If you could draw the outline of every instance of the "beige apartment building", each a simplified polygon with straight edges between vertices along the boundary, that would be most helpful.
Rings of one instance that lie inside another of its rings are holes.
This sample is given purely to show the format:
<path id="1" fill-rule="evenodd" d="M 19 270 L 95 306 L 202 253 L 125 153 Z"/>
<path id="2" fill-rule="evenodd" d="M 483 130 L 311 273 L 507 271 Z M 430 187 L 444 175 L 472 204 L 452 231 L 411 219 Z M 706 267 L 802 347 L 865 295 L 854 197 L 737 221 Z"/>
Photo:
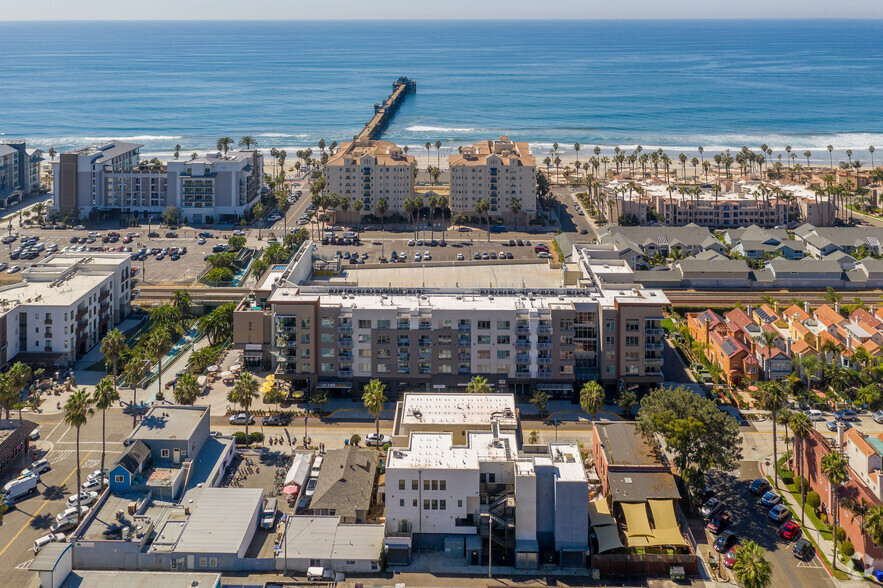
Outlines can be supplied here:
<path id="1" fill-rule="evenodd" d="M 522 219 L 534 216 L 536 212 L 536 160 L 530 153 L 528 142 L 512 142 L 508 137 L 503 136 L 498 140 L 483 141 L 461 149 L 459 154 L 449 157 L 450 177 L 450 206 L 453 214 L 461 213 L 470 217 L 477 216 L 475 207 L 479 200 L 486 199 L 491 206 L 487 214 L 491 219 L 503 218 L 505 223 L 515 220 L 511 208 L 512 200 L 519 199 Z"/>
<path id="2" fill-rule="evenodd" d="M 338 211 L 336 218 L 343 222 L 356 219 L 356 213 L 353 208 L 353 203 L 358 200 L 363 204 L 361 215 L 375 214 L 376 206 L 380 199 L 387 199 L 387 212 L 403 212 L 404 202 L 414 195 L 414 172 L 415 158 L 404 153 L 402 149 L 390 142 L 377 140 L 360 140 L 341 143 L 338 152 L 329 159 L 326 165 L 326 193 L 349 199 L 349 212 Z"/>
<path id="3" fill-rule="evenodd" d="M 496 391 L 528 395 L 535 389 L 544 389 L 555 397 L 572 398 L 583 382 L 596 379 L 608 384 L 656 384 L 662 382 L 663 307 L 669 303 L 663 293 L 628 284 L 602 288 L 599 280 L 586 280 L 580 286 L 544 290 L 493 288 L 386 288 L 336 287 L 290 278 L 297 270 L 290 265 L 285 271 L 267 273 L 258 287 L 234 312 L 234 344 L 245 351 L 245 359 L 275 371 L 277 378 L 294 382 L 298 386 L 328 389 L 333 395 L 360 397 L 362 387 L 371 379 L 381 379 L 392 394 L 408 391 L 462 390 L 475 374 L 485 377 Z M 300 262 L 310 263 L 309 255 Z"/>

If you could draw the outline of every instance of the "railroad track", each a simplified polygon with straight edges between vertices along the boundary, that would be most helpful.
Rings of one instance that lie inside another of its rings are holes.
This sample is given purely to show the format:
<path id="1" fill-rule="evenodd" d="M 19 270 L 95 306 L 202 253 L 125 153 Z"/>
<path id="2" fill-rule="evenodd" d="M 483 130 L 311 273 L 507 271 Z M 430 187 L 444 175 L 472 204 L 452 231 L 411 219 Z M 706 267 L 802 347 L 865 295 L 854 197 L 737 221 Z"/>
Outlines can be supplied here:
<path id="1" fill-rule="evenodd" d="M 738 302 L 744 304 L 756 304 L 764 302 L 764 298 L 768 296 L 788 306 L 796 300 L 808 302 L 812 306 L 818 306 L 831 303 L 823 291 L 815 290 L 697 290 L 686 290 L 663 290 L 673 305 L 691 305 L 722 306 L 734 305 Z M 853 303 L 854 299 L 858 298 L 864 303 L 873 306 L 882 302 L 883 290 L 867 290 L 859 291 L 839 290 L 843 303 Z"/>

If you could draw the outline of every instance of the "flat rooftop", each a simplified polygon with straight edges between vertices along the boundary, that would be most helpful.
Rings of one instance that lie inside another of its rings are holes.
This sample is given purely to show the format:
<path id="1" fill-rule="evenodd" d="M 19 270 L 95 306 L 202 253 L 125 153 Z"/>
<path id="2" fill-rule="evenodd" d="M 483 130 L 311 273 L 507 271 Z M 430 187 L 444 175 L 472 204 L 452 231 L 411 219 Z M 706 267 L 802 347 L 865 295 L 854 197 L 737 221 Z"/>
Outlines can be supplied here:
<path id="1" fill-rule="evenodd" d="M 376 560 L 379 556 L 384 541 L 384 526 L 367 524 L 341 525 L 339 517 L 289 516 L 287 520 L 287 531 L 288 557 L 303 559 L 344 560 Z M 281 549 L 277 552 L 277 557 L 284 557 L 285 551 Z"/>
<path id="2" fill-rule="evenodd" d="M 580 451 L 578 445 L 574 443 L 550 443 L 549 447 L 552 460 L 558 471 L 559 479 L 571 481 L 587 481 L 586 471 L 583 465 Z"/>
<path id="3" fill-rule="evenodd" d="M 407 264 L 378 268 L 368 268 L 350 269 L 348 265 L 343 267 L 343 275 L 325 281 L 313 279 L 317 283 L 356 285 L 360 287 L 408 287 L 513 288 L 553 288 L 564 287 L 563 276 L 560 269 L 554 269 L 546 262 L 514 264 L 497 264 L 486 261 L 479 263 L 471 263 L 467 261 L 458 261 L 449 265 L 429 266 L 422 264 L 418 266 Z"/>
<path id="4" fill-rule="evenodd" d="M 492 421 L 499 422 L 502 427 L 513 427 L 517 425 L 515 401 L 513 394 L 428 393 L 406 393 L 402 401 L 401 423 L 405 425 L 445 424 L 470 425 L 482 425 L 489 426 Z"/>
<path id="5" fill-rule="evenodd" d="M 151 407 L 138 426 L 130 435 L 131 440 L 150 440 L 189 439 L 192 435 L 209 408 L 204 406 L 200 407 L 181 406 L 164 403 Z"/>
<path id="6" fill-rule="evenodd" d="M 496 442 L 492 432 L 471 432 L 468 436 L 468 444 L 464 446 L 454 446 L 452 433 L 444 432 L 440 433 L 411 433 L 408 448 L 391 448 L 388 457 L 387 469 L 397 468 L 408 469 L 478 469 L 480 461 L 503 461 L 516 460 L 518 447 L 515 434 L 511 432 L 501 432 Z"/>
<path id="7" fill-rule="evenodd" d="M 597 426 L 597 433 L 600 440 L 602 450 L 607 460 L 608 466 L 651 466 L 662 465 L 654 450 L 646 441 L 634 423 L 613 423 Z"/>
<path id="8" fill-rule="evenodd" d="M 681 499 L 673 475 L 669 472 L 608 472 L 609 493 L 614 502 L 645 502 L 652 499 Z"/>
<path id="9" fill-rule="evenodd" d="M 220 584 L 220 574 L 203 573 L 151 572 L 90 571 L 74 570 L 64 580 L 61 586 L 65 588 L 118 588 L 122 586 L 129 588 L 154 588 L 158 586 L 165 588 L 213 588 Z"/>
<path id="10" fill-rule="evenodd" d="M 180 553 L 226 553 L 235 554 L 247 546 L 244 541 L 250 526 L 257 523 L 258 508 L 263 502 L 263 488 L 202 488 L 188 491 L 182 500 L 182 505 L 193 509 L 189 518 L 173 550 Z"/>
<path id="11" fill-rule="evenodd" d="M 138 517 L 128 514 L 128 505 L 134 502 L 142 506 L 145 495 L 133 493 L 129 494 L 109 494 L 104 502 L 100 505 L 99 510 L 89 524 L 83 530 L 81 534 L 81 540 L 122 540 L 122 529 L 129 526 L 132 530 L 132 537 L 136 538 L 140 529 L 146 530 L 150 521 L 157 521 L 174 504 L 169 502 L 150 501 Z M 117 515 L 122 512 L 122 516 Z"/>

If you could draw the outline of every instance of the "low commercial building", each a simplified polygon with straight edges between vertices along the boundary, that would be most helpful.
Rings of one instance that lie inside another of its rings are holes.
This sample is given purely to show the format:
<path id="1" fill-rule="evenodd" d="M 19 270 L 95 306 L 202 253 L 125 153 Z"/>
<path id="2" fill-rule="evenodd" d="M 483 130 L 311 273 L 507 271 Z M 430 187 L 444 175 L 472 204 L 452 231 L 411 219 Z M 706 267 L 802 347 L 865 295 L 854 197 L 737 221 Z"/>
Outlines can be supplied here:
<path id="1" fill-rule="evenodd" d="M 131 313 L 131 264 L 129 254 L 90 252 L 86 253 L 62 253 L 51 256 L 21 271 L 21 282 L 0 287 L 0 368 L 14 361 L 23 361 L 33 365 L 51 366 L 66 365 L 80 358 L 99 342 L 104 335 Z"/>
<path id="2" fill-rule="evenodd" d="M 515 142 L 504 136 L 496 140 L 485 141 L 461 148 L 458 153 L 449 157 L 450 181 L 450 208 L 453 214 L 461 213 L 470 216 L 479 216 L 475 206 L 480 200 L 487 201 L 489 208 L 485 215 L 492 219 L 503 218 L 505 223 L 514 221 L 518 215 L 533 217 L 536 213 L 536 161 L 526 142 Z M 513 206 L 515 199 L 519 204 Z"/>
<path id="3" fill-rule="evenodd" d="M 620 472 L 670 472 L 669 468 L 662 459 L 658 447 L 652 445 L 638 432 L 635 423 L 608 423 L 593 428 L 593 462 L 601 483 L 602 494 L 606 495 L 610 493 L 608 474 Z"/>
<path id="4" fill-rule="evenodd" d="M 344 448 L 328 450 L 324 456 L 316 486 L 307 511 L 310 515 L 338 517 L 343 524 L 362 524 L 367 522 L 374 497 L 374 487 L 377 465 L 377 451 L 349 446 Z"/>
<path id="5" fill-rule="evenodd" d="M 397 403 L 393 430 L 393 444 L 406 446 L 412 432 L 450 432 L 455 445 L 464 445 L 467 440 L 467 433 L 471 431 L 490 431 L 494 425 L 502 431 L 516 432 L 520 434 L 514 394 L 481 394 L 440 392 L 438 393 L 405 393 L 402 399 Z"/>
<path id="6" fill-rule="evenodd" d="M 39 426 L 32 421 L 24 419 L 0 419 L 0 475 L 10 472 L 19 472 L 23 467 L 23 460 L 22 453 L 30 455 L 30 442 L 29 435 Z"/>
<path id="7" fill-rule="evenodd" d="M 61 217 L 88 214 L 94 210 L 140 219 L 158 218 L 169 205 L 179 208 L 184 219 L 191 222 L 224 222 L 238 219 L 257 202 L 262 191 L 263 173 L 263 155 L 255 150 L 236 150 L 225 153 L 213 153 L 158 165 L 139 162 L 141 145 L 117 141 L 76 148 L 61 154 L 54 166 L 54 206 Z"/>
<path id="8" fill-rule="evenodd" d="M 340 517 L 328 516 L 288 516 L 285 521 L 284 544 L 276 553 L 276 569 L 283 572 L 293 572 L 304 574 L 311 567 L 321 567 L 334 573 L 378 573 L 380 569 L 380 559 L 384 538 L 384 525 L 343 524 Z"/>

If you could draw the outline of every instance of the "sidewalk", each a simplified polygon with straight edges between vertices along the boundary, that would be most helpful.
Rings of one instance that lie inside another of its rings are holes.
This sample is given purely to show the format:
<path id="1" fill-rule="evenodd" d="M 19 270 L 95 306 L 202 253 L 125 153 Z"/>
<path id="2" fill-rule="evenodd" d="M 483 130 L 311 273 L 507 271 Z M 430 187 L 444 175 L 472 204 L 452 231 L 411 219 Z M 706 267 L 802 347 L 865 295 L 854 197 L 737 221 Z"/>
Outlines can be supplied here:
<path id="1" fill-rule="evenodd" d="M 816 545 L 819 550 L 823 553 L 828 562 L 834 562 L 833 551 L 833 546 L 832 542 L 822 539 L 820 531 L 809 517 L 804 517 L 804 534 L 809 536 Z M 800 504 L 787 489 L 780 489 L 779 494 L 783 496 L 788 505 L 795 514 L 795 518 L 799 518 L 799 514 L 801 510 Z M 838 562 L 837 566 L 837 570 L 846 574 L 852 579 L 864 582 L 869 580 L 843 562 Z M 760 461 L 759 465 L 761 472 L 764 476 L 768 476 L 765 461 Z M 825 567 L 829 574 L 833 577 L 833 572 L 825 562 Z M 771 455 L 769 459 L 770 464 L 775 463 Z"/>

